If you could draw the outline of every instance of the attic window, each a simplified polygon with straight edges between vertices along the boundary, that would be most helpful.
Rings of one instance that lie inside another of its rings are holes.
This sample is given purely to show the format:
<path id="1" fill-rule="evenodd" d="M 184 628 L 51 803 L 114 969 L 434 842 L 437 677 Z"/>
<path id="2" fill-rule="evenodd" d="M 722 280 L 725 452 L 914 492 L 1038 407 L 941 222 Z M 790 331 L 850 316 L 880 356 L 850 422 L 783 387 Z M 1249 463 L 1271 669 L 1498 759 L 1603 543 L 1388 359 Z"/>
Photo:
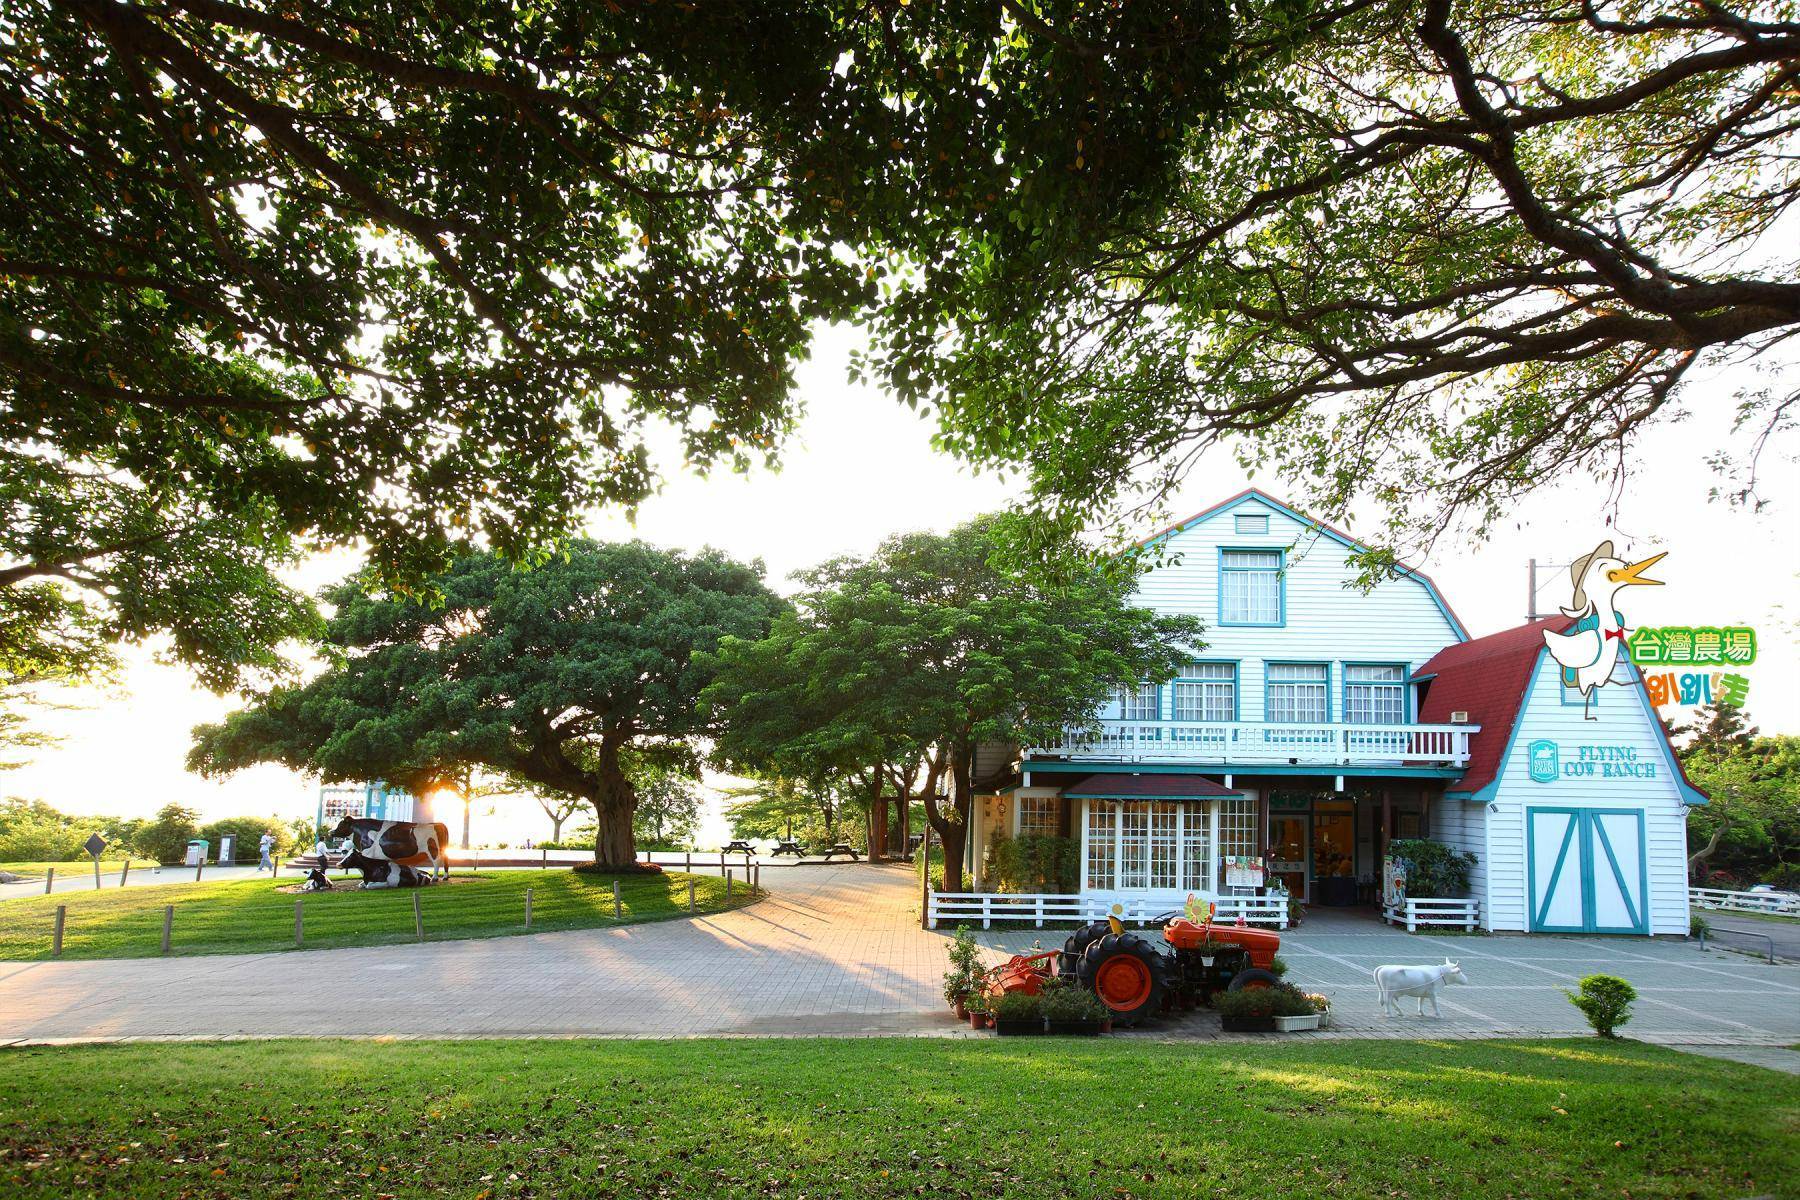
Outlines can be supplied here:
<path id="1" fill-rule="evenodd" d="M 1235 515 L 1235 533 L 1242 535 L 1266 535 L 1269 531 L 1269 516 L 1265 513 L 1241 513 Z"/>

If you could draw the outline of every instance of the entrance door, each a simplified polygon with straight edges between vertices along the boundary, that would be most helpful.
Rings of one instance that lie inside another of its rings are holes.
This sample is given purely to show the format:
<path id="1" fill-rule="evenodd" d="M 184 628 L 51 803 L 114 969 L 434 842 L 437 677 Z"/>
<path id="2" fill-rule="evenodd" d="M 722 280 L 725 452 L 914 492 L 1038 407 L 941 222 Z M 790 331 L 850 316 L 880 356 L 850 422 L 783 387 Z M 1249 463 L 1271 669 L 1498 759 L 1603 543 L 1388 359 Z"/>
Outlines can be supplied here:
<path id="1" fill-rule="evenodd" d="M 1355 903 L 1355 846 L 1353 805 L 1348 801 L 1315 801 L 1312 819 L 1311 863 L 1314 880 L 1311 901 L 1328 906 L 1347 906 Z"/>
<path id="2" fill-rule="evenodd" d="M 1545 932 L 1648 934 L 1647 873 L 1644 846 L 1644 819 L 1642 810 L 1531 808 L 1526 812 L 1530 929 Z"/>
<path id="3" fill-rule="evenodd" d="M 1305 813 L 1287 815 L 1272 811 L 1269 818 L 1271 853 L 1270 872 L 1282 881 L 1290 895 L 1305 901 L 1310 899 L 1308 884 L 1311 873 L 1308 868 L 1308 825 L 1311 818 Z"/>

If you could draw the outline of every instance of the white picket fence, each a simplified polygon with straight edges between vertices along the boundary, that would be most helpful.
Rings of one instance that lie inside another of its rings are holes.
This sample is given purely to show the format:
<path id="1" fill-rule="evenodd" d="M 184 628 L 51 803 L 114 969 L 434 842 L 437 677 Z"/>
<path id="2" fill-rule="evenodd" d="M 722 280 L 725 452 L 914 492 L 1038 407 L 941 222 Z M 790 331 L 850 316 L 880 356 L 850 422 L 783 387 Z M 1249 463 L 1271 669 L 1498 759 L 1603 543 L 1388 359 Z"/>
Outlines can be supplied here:
<path id="1" fill-rule="evenodd" d="M 1755 912 L 1800 916 L 1800 892 L 1753 892 L 1689 887 L 1690 906 L 1706 909 Z"/>
<path id="2" fill-rule="evenodd" d="M 1479 902 L 1473 899 L 1407 897 L 1397 905 L 1389 905 L 1383 908 L 1384 919 L 1392 924 L 1403 924 L 1408 932 L 1416 932 L 1420 926 L 1454 926 L 1473 931 L 1479 925 Z"/>
<path id="3" fill-rule="evenodd" d="M 1114 899 L 1078 894 L 953 893 L 932 891 L 929 898 L 927 919 L 934 929 L 942 922 L 957 923 L 980 920 L 982 928 L 991 928 L 994 922 L 1029 922 L 1040 927 L 1047 922 L 1092 922 L 1112 915 L 1115 902 L 1123 907 L 1120 920 L 1144 926 L 1173 908 L 1166 899 Z M 1219 897 L 1216 902 L 1215 922 L 1235 923 L 1241 915 L 1246 923 L 1284 929 L 1288 926 L 1288 900 L 1285 896 Z"/>

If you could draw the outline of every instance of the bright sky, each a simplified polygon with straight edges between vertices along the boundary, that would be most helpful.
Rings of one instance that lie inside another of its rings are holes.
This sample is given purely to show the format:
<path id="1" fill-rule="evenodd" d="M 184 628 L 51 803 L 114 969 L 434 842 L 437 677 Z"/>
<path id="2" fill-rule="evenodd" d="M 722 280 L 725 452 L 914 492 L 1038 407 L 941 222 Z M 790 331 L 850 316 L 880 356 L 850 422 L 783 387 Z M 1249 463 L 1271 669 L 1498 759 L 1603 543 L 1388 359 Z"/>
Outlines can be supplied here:
<path id="1" fill-rule="evenodd" d="M 1627 558 L 1670 551 L 1654 573 L 1669 586 L 1628 592 L 1630 625 L 1751 625 L 1759 634 L 1760 656 L 1752 669 L 1747 709 L 1765 732 L 1800 732 L 1800 616 L 1790 598 L 1800 593 L 1800 471 L 1771 454 L 1765 457 L 1769 506 L 1759 515 L 1707 500 L 1715 479 L 1701 459 L 1726 444 L 1733 407 L 1731 383 L 1716 378 L 1690 387 L 1688 420 L 1656 428 L 1636 446 L 1637 472 L 1623 496 L 1616 530 L 1603 524 L 1604 488 L 1588 480 L 1568 480 L 1534 495 L 1487 544 L 1472 546 L 1447 538 L 1425 568 L 1476 637 L 1517 623 L 1525 617 L 1527 559 L 1566 563 L 1610 535 Z M 928 425 L 876 390 L 845 382 L 852 330 L 826 331 L 798 376 L 807 415 L 781 471 L 702 478 L 677 475 L 641 510 L 635 535 L 666 546 L 714 545 L 744 559 L 762 557 L 777 588 L 790 572 L 841 552 L 866 552 L 891 532 L 944 528 L 1008 503 L 1015 490 L 993 474 L 977 476 L 930 447 Z M 235 703 L 196 687 L 183 669 L 159 664 L 142 649 L 131 653 L 119 687 L 79 697 L 82 709 L 52 714 L 41 723 L 66 738 L 26 767 L 0 775 L 0 794 L 42 798 L 69 812 L 146 815 L 169 802 L 187 803 L 209 819 L 238 814 L 303 815 L 315 810 L 318 784 L 276 767 L 256 768 L 217 782 L 190 775 L 182 767 L 193 725 L 221 718 Z M 1286 491 L 1279 480 L 1248 480 L 1225 455 L 1213 455 L 1188 482 L 1176 511 L 1182 517 L 1255 483 L 1280 498 Z M 548 837 L 548 822 L 528 798 L 476 809 L 474 837 L 489 843 Z M 355 560 L 341 553 L 310 562 L 298 582 L 309 590 L 344 574 Z M 596 515 L 589 531 L 604 538 L 633 535 L 622 516 Z M 1565 575 L 1545 575 L 1540 612 L 1566 600 Z M 714 800 L 699 836 L 701 846 L 715 845 L 725 830 Z"/>

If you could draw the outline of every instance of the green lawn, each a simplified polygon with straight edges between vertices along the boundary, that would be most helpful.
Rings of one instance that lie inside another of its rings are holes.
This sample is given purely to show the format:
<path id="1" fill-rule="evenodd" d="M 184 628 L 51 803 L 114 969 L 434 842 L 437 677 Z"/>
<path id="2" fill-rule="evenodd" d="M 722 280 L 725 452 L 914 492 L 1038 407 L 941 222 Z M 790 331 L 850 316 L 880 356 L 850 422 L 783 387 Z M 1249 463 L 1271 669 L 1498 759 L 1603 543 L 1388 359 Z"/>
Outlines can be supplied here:
<path id="1" fill-rule="evenodd" d="M 705 1041 L 263 1042 L 20 1049 L 0 1053 L 0 1195 L 25 1196 L 430 1196 L 434 1197 L 667 1196 L 1275 1197 L 1794 1197 L 1800 1187 L 1800 1083 L 1778 1073 L 1627 1042 L 1337 1042 L 1204 1045 L 1112 1040 L 773 1040 Z"/>
<path id="2" fill-rule="evenodd" d="M 688 879 L 695 880 L 698 909 L 708 913 L 726 908 L 723 879 L 677 873 L 621 879 L 622 921 L 614 921 L 610 879 L 561 870 L 518 870 L 456 875 L 453 882 L 415 891 L 332 892 L 301 896 L 275 890 L 299 882 L 298 877 L 200 882 L 65 893 L 0 901 L 0 959 L 36 959 L 49 957 L 55 906 L 67 904 L 63 958 L 109 958 L 159 955 L 164 905 L 175 905 L 172 953 L 197 954 L 292 949 L 295 903 L 303 902 L 306 947 L 365 945 L 414 940 L 413 895 L 419 895 L 428 940 L 524 933 L 524 891 L 533 891 L 533 930 L 584 928 L 685 916 Z M 748 902 L 741 880 L 735 885 L 732 907 Z"/>
<path id="3" fill-rule="evenodd" d="M 49 868 L 54 867 L 59 877 L 91 877 L 93 872 L 92 859 L 52 863 L 44 862 L 0 862 L 0 871 L 27 877 L 43 878 Z M 102 874 L 117 874 L 123 869 L 124 860 L 103 859 L 101 863 Z M 133 858 L 131 864 L 133 870 L 149 869 L 158 865 L 149 860 Z"/>

